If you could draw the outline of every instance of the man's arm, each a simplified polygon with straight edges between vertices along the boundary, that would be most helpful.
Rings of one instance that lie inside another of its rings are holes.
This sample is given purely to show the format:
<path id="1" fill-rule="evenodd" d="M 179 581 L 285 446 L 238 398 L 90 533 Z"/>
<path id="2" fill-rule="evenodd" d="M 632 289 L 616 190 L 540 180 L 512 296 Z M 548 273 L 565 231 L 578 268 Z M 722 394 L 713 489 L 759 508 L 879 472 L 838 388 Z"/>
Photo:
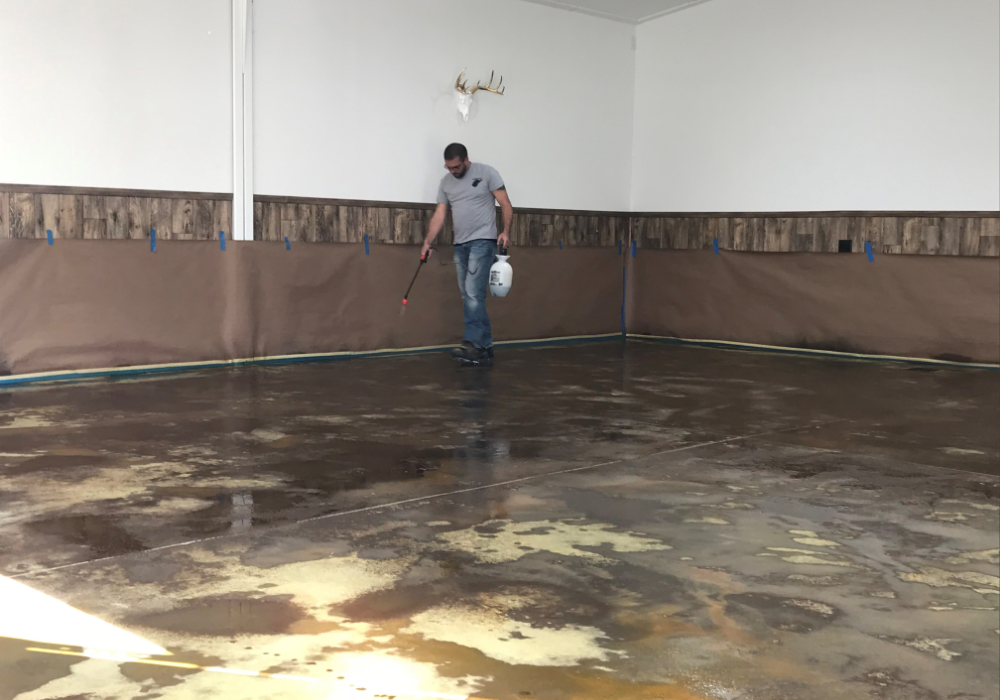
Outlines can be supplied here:
<path id="1" fill-rule="evenodd" d="M 508 248 L 510 241 L 510 232 L 513 216 L 513 208 L 504 185 L 499 189 L 492 191 L 502 210 L 503 226 L 502 232 L 498 238 L 498 243 L 504 248 Z"/>
<path id="2" fill-rule="evenodd" d="M 440 232 L 445 222 L 447 211 L 447 204 L 442 203 L 438 203 L 435 212 L 430 221 L 427 234 L 421 252 L 421 258 L 426 257 L 434 241 Z"/>

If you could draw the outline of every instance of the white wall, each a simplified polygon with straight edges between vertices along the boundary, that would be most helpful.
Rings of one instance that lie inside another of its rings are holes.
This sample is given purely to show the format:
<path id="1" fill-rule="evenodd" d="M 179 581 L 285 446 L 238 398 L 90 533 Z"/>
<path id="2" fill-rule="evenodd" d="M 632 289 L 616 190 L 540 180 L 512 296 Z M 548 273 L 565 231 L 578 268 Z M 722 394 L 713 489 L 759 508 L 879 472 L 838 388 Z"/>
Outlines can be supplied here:
<path id="1" fill-rule="evenodd" d="M 231 18 L 230 0 L 0 0 L 0 183 L 226 192 L 232 191 Z"/>
<path id="2" fill-rule="evenodd" d="M 1000 1 L 988 0 L 714 0 L 639 26 L 632 205 L 637 210 L 696 211 L 844 210 L 1000 210 Z"/>
<path id="3" fill-rule="evenodd" d="M 472 159 L 498 167 L 516 206 L 623 210 L 628 208 L 631 165 L 634 57 L 631 26 L 513 0 L 254 0 L 254 190 L 260 194 L 433 202 L 443 170 L 442 151 L 451 140 L 466 143 Z M 503 74 L 507 95 L 477 94 L 473 116 L 463 124 L 455 108 L 453 83 L 464 66 L 472 82 L 488 79 L 491 68 Z"/>
<path id="4" fill-rule="evenodd" d="M 255 189 L 256 193 L 431 202 L 441 175 L 441 148 L 453 139 L 467 143 L 473 158 L 499 167 L 518 206 L 603 210 L 723 211 L 816 210 L 997 210 L 1000 197 L 1000 0 L 713 0 L 634 28 L 627 25 L 513 0 L 255 0 Z M 0 182 L 232 192 L 231 0 L 0 0 Z M 473 118 L 464 124 L 455 111 L 452 83 L 463 66 L 474 83 L 494 68 L 505 75 L 507 96 L 477 95 Z M 630 48 L 637 30 L 638 54 Z"/>

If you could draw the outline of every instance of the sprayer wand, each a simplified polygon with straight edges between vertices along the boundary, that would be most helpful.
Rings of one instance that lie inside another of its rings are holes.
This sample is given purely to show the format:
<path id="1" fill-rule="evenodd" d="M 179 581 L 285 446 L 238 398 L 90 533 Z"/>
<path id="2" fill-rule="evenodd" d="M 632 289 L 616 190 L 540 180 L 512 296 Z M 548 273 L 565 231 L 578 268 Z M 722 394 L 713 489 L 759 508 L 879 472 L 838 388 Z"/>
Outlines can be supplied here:
<path id="1" fill-rule="evenodd" d="M 428 253 L 421 257 L 420 261 L 420 265 L 418 267 L 402 301 L 402 303 L 405 307 L 408 303 L 408 296 L 411 291 L 419 273 L 423 266 L 427 261 L 430 254 L 429 250 Z"/>

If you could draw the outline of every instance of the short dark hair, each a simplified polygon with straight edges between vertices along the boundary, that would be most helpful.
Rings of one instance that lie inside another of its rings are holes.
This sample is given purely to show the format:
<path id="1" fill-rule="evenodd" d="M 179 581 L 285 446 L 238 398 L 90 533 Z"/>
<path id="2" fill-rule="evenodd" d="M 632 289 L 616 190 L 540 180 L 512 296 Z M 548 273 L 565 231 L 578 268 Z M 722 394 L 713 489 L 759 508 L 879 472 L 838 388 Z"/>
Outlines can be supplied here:
<path id="1" fill-rule="evenodd" d="M 460 143 L 451 143 L 446 148 L 444 152 L 444 159 L 447 161 L 457 158 L 461 158 L 463 161 L 468 158 L 468 152 L 466 147 Z"/>

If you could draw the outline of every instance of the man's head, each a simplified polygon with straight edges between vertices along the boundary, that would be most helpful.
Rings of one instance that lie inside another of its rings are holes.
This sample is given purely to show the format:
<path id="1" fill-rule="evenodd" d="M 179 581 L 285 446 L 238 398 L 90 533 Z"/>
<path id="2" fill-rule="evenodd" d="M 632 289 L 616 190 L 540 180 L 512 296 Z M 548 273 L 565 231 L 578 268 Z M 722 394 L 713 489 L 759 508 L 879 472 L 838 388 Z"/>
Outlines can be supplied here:
<path id="1" fill-rule="evenodd" d="M 444 152 L 445 166 L 453 176 L 460 179 L 465 175 L 472 163 L 468 160 L 468 152 L 465 146 L 459 143 L 453 143 L 448 145 Z"/>

